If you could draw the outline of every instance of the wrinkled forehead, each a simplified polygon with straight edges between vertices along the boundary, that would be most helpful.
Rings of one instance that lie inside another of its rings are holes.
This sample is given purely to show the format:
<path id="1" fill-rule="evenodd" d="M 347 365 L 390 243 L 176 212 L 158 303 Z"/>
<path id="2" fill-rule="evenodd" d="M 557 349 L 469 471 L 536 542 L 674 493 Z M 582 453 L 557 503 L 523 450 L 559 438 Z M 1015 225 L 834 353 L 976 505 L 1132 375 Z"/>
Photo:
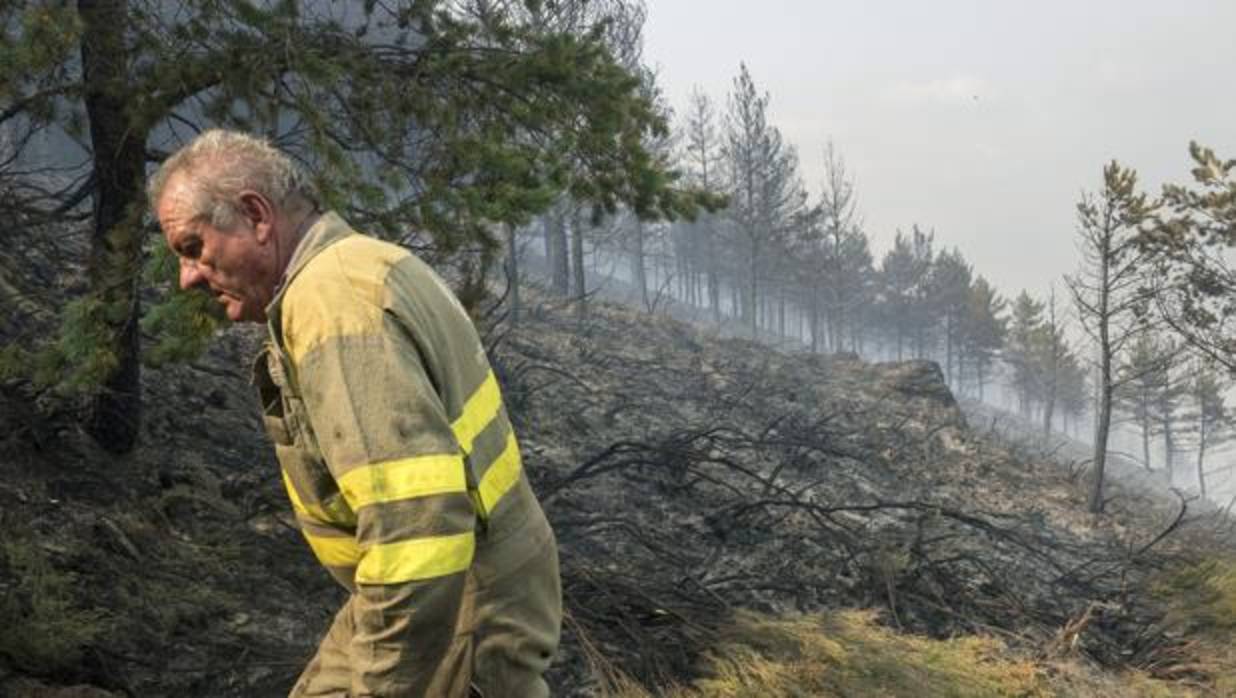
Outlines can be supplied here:
<path id="1" fill-rule="evenodd" d="M 177 172 L 170 177 L 164 188 L 156 205 L 156 215 L 165 235 L 176 234 L 197 216 L 197 192 L 184 172 Z"/>

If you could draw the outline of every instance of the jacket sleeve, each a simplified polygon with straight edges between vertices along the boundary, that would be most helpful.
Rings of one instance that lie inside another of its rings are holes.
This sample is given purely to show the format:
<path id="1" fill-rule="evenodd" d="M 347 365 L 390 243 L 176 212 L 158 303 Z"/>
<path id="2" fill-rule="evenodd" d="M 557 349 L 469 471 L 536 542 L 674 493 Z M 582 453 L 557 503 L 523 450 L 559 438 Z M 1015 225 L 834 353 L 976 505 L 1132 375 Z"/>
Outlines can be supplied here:
<path id="1" fill-rule="evenodd" d="M 346 502 L 357 516 L 356 540 L 359 551 L 352 602 L 354 633 L 350 647 L 353 697 L 425 695 L 444 661 L 448 663 L 464 596 L 465 577 L 474 553 L 476 517 L 467 489 L 463 459 L 446 411 L 412 337 L 389 326 L 383 309 L 344 283 L 335 288 L 329 280 L 285 300 L 284 337 L 308 417 L 327 466 Z"/>

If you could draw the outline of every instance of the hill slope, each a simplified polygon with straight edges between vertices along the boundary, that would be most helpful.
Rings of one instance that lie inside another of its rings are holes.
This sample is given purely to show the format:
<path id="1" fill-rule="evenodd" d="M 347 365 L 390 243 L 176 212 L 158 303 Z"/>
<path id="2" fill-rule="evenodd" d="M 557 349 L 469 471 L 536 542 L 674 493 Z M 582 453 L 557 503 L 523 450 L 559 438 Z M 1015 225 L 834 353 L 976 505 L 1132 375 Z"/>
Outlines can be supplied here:
<path id="1" fill-rule="evenodd" d="M 563 652 L 551 676 L 557 695 L 592 695 L 626 686 L 663 687 L 718 674 L 716 657 L 781 635 L 747 631 L 776 626 L 823 612 L 818 628 L 858 644 L 907 632 L 937 638 L 981 634 L 1033 678 L 1045 667 L 1139 668 L 1174 681 L 1172 692 L 1215 686 L 1221 675 L 1170 619 L 1171 607 L 1155 589 L 1163 571 L 1191 563 L 1190 551 L 1225 547 L 1231 532 L 1225 517 L 1182 513 L 1182 503 L 1116 487 L 1111 514 L 1097 521 L 1084 514 L 1084 474 L 969 427 L 933 363 L 867 364 L 852 358 L 783 354 L 742 340 L 722 340 L 684 324 L 601 303 L 584 323 L 555 301 L 537 295 L 519 327 L 492 330 L 493 354 L 533 482 L 559 535 L 568 610 Z M 292 528 L 273 456 L 261 432 L 247 384 L 247 360 L 261 337 L 234 329 L 196 363 L 147 375 L 148 414 L 140 450 L 116 459 L 94 449 L 67 420 L 36 418 L 18 389 L 6 388 L 0 410 L 0 516 L 7 532 L 0 547 L 0 628 L 16 629 L 0 638 L 0 695 L 85 696 L 272 696 L 290 687 L 341 597 Z M 897 666 L 942 647 L 897 644 Z M 875 609 L 889 636 L 868 616 L 826 615 L 849 608 Z"/>

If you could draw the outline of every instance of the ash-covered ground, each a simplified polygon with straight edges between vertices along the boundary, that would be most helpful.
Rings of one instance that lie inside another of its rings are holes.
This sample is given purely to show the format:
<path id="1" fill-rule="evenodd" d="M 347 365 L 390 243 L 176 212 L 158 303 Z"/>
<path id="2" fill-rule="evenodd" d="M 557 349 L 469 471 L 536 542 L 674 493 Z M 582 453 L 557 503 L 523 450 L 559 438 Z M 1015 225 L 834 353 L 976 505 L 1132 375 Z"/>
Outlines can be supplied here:
<path id="1" fill-rule="evenodd" d="M 926 635 L 994 634 L 1029 653 L 1068 651 L 1099 667 L 1137 667 L 1166 676 L 1193 679 L 1182 639 L 1165 630 L 1150 586 L 1156 574 L 1203 550 L 1231 546 L 1227 516 L 1156 488 L 1113 486 L 1106 517 L 1084 513 L 1089 474 L 1074 458 L 991 428 L 988 414 L 970 424 L 931 362 L 869 364 L 852 357 L 785 353 L 621 306 L 594 303 L 584 320 L 562 302 L 533 292 L 518 327 L 501 325 L 486 332 L 531 478 L 553 523 L 561 546 L 566 606 L 563 650 L 550 676 L 557 696 L 594 696 L 619 672 L 651 687 L 688 679 L 737 609 L 780 614 L 854 607 L 879 609 L 889 627 Z M 0 606 L 10 638 L 0 642 L 0 695 L 56 698 L 102 696 L 276 696 L 287 692 L 342 597 L 295 532 L 271 449 L 264 439 L 248 383 L 248 361 L 261 339 L 253 330 L 231 330 L 194 364 L 147 373 L 145 426 L 139 451 L 122 459 L 105 455 L 83 438 L 67 414 L 45 418 L 10 385 L 0 403 L 0 519 L 6 533 L 0 557 Z"/>

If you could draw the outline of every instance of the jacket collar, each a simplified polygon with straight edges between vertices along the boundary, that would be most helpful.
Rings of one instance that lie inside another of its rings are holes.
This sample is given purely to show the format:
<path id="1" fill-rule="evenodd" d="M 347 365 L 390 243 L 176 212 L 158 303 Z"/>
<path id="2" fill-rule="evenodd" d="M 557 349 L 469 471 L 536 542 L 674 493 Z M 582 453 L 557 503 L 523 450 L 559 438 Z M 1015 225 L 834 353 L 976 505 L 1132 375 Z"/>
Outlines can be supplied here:
<path id="1" fill-rule="evenodd" d="M 285 293 L 296 275 L 319 253 L 332 244 L 354 233 L 350 226 L 335 212 L 329 211 L 322 214 L 304 234 L 298 243 L 286 268 L 273 298 L 266 308 L 269 328 L 273 337 L 281 337 L 280 307 Z"/>
<path id="2" fill-rule="evenodd" d="M 311 227 L 302 236 L 288 263 L 268 310 L 279 304 L 287 288 L 298 273 L 320 252 L 330 245 L 354 232 L 337 213 L 330 211 L 320 215 Z"/>

